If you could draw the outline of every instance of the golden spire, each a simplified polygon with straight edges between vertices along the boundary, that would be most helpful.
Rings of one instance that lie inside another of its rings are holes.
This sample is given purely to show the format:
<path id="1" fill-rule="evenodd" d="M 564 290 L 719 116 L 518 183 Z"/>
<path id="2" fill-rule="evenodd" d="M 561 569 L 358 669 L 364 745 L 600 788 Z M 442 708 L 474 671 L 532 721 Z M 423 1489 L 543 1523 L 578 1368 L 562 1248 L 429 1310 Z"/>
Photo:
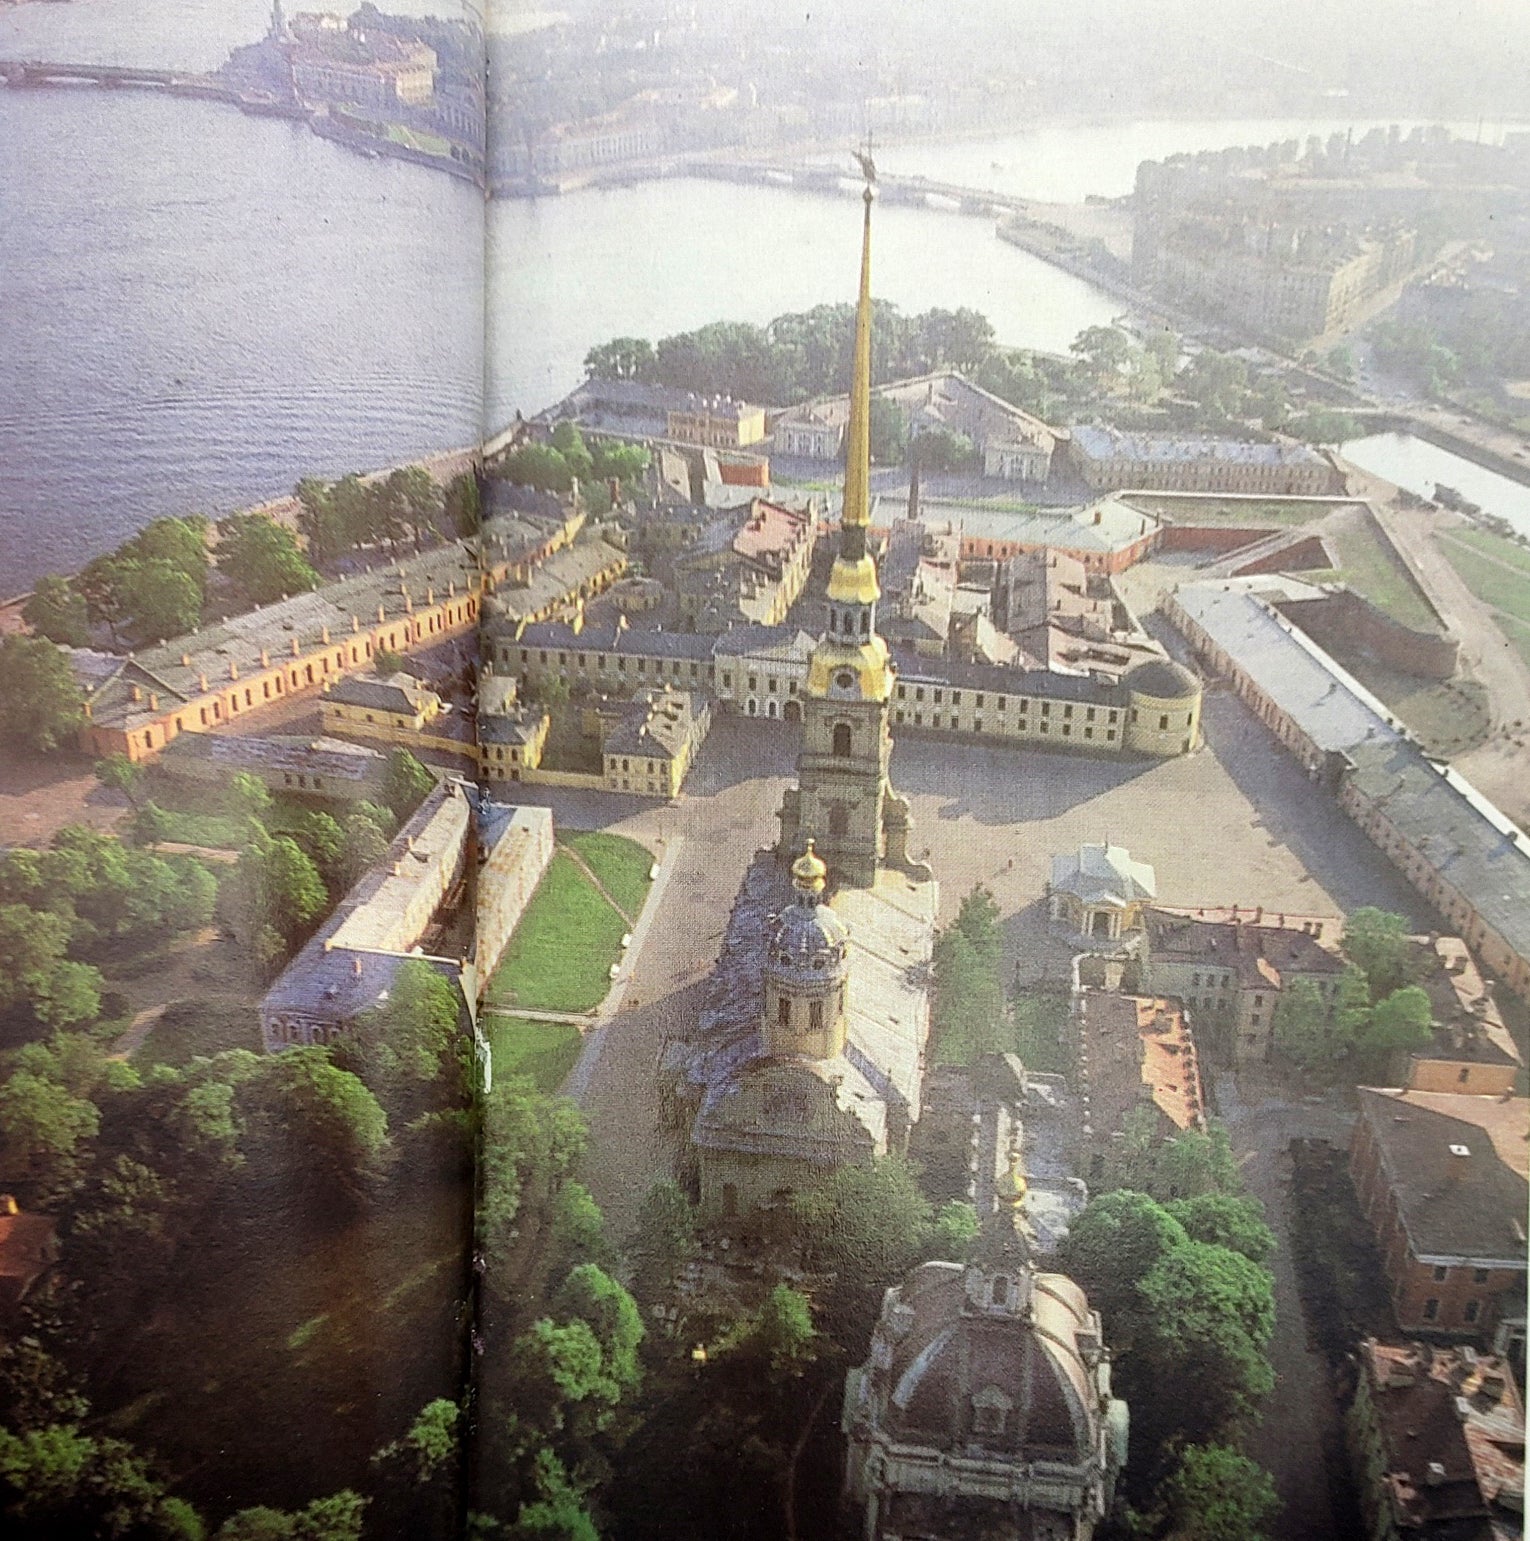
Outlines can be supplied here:
<path id="1" fill-rule="evenodd" d="M 853 375 L 848 432 L 842 525 L 864 527 L 869 524 L 869 492 L 872 305 L 870 285 L 870 255 L 872 188 L 868 183 L 864 191 L 863 246 L 854 339 Z"/>

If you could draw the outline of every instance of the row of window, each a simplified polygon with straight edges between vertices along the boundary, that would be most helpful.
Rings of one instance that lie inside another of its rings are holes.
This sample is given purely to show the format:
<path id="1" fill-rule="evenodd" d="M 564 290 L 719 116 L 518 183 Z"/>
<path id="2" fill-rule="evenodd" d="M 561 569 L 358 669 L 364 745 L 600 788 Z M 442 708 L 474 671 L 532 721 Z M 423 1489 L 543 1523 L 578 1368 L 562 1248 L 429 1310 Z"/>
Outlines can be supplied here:
<path id="1" fill-rule="evenodd" d="M 899 683 L 896 690 L 897 698 L 901 700 L 911 699 L 917 702 L 925 702 L 928 688 L 931 704 L 943 705 L 948 694 L 950 706 L 959 707 L 963 704 L 963 689 Z M 1104 722 L 1115 724 L 1121 716 L 1119 708 L 1084 707 L 1083 721 L 1096 722 L 1097 711 L 1104 713 Z M 1040 716 L 1049 717 L 1054 704 L 1061 705 L 1061 717 L 1065 720 L 1073 720 L 1076 706 L 1072 703 L 1055 703 L 1049 700 L 1041 700 L 1038 710 Z M 1036 703 L 1030 697 L 1014 697 L 1017 711 L 1022 714 L 1028 713 Z M 969 692 L 973 697 L 971 704 L 977 710 L 985 709 L 987 692 Z M 997 693 L 994 698 L 995 708 L 1002 713 L 1007 711 L 1010 697 Z"/>
<path id="2" fill-rule="evenodd" d="M 934 712 L 928 724 L 934 730 L 947 729 L 958 732 L 964 725 L 956 712 L 951 713 L 948 720 L 939 712 Z M 894 725 L 902 725 L 908 722 L 917 727 L 926 726 L 925 713 L 916 710 L 911 715 L 898 708 L 893 715 Z M 1041 718 L 1036 725 L 1039 733 L 1050 735 L 1053 723 L 1047 718 Z M 1015 731 L 1022 734 L 1031 730 L 1027 718 L 1021 717 L 1014 724 Z M 984 718 L 973 718 L 970 731 L 981 735 L 985 730 Z M 1096 728 L 1085 725 L 1080 736 L 1087 741 L 1095 740 Z M 1117 737 L 1117 729 L 1107 727 L 1102 734 L 1106 742 L 1114 743 Z M 1074 723 L 1063 722 L 1059 736 L 1072 738 Z M 1008 723 L 1000 722 L 995 731 L 1004 732 L 1010 727 Z"/>

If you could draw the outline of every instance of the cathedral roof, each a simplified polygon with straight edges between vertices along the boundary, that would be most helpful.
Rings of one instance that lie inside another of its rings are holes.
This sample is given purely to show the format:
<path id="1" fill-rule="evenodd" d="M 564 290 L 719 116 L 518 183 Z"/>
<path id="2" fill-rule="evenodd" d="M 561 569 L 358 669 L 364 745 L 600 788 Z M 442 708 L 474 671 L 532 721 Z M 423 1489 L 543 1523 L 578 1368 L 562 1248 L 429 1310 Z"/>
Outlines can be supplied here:
<path id="1" fill-rule="evenodd" d="M 1098 1350 L 1098 1322 L 1079 1287 L 1063 1275 L 1031 1272 L 1022 1264 L 1016 1276 L 989 1269 L 935 1262 L 914 1269 L 890 1298 L 877 1333 L 891 1344 L 886 1366 L 874 1372 L 886 1395 L 881 1426 L 899 1444 L 970 1454 L 974 1444 L 993 1454 L 1074 1462 L 1088 1459 L 1098 1437 L 1099 1395 L 1086 1356 Z"/>

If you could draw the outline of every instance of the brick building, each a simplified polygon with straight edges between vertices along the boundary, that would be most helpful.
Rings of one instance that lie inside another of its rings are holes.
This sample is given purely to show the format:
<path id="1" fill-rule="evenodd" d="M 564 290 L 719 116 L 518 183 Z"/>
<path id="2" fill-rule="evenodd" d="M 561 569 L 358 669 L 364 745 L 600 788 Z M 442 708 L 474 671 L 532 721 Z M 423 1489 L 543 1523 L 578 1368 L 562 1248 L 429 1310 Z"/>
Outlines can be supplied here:
<path id="1" fill-rule="evenodd" d="M 1376 1235 L 1399 1325 L 1406 1332 L 1452 1336 L 1486 1344 L 1496 1332 L 1523 1341 L 1525 1322 L 1527 1171 L 1530 1158 L 1530 1099 L 1361 1087 L 1359 1111 L 1350 1146 L 1351 1171 L 1360 1204 Z"/>

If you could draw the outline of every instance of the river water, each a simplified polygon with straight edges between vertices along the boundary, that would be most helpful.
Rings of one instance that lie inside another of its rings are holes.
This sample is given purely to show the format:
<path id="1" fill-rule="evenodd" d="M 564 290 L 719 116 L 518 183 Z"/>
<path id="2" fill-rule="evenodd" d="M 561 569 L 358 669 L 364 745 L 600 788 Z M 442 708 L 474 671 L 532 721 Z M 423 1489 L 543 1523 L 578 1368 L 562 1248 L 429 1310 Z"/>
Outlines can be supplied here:
<path id="1" fill-rule="evenodd" d="M 1503 519 L 1530 538 L 1530 487 L 1411 435 L 1393 433 L 1374 435 L 1341 445 L 1341 454 L 1363 469 L 1424 497 L 1433 497 L 1436 484 L 1442 482 L 1482 508 L 1483 512 Z"/>
<path id="2" fill-rule="evenodd" d="M 331 475 L 466 443 L 520 411 L 534 412 L 577 384 L 585 351 L 613 334 L 661 335 L 721 318 L 762 322 L 783 311 L 850 298 L 855 282 L 860 221 L 854 201 L 788 189 L 685 180 L 485 206 L 472 186 L 419 167 L 358 157 L 287 122 L 250 118 L 222 105 L 84 88 L 0 92 L 0 591 L 17 592 L 43 571 L 68 570 L 161 513 L 222 512 L 288 490 L 300 475 Z M 909 310 L 966 304 L 987 312 L 1004 342 L 1062 350 L 1082 327 L 1109 320 L 1120 308 L 1109 296 L 996 239 L 990 222 L 930 210 L 883 206 L 875 235 L 876 292 Z M 1053 125 L 990 142 L 879 151 L 887 167 L 1067 200 L 1127 190 L 1142 155 L 1254 142 L 1342 125 L 1229 122 Z M 0 56 L 209 68 L 264 29 L 270 0 L 79 0 L 23 6 L 0 15 Z M 453 12 L 450 0 L 389 0 L 390 8 Z"/>

